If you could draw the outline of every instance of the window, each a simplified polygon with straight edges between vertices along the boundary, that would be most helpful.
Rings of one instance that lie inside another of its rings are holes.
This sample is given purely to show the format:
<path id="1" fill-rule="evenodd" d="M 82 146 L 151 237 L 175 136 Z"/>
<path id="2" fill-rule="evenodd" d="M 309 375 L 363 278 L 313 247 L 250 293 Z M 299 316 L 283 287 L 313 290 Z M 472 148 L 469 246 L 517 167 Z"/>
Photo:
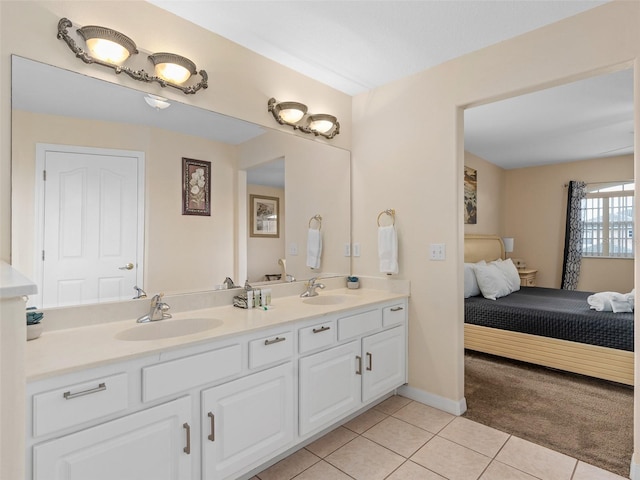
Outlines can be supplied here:
<path id="1" fill-rule="evenodd" d="M 634 258 L 633 230 L 634 204 L 634 181 L 610 183 L 588 184 L 586 197 L 581 202 L 583 229 L 582 235 L 583 257 L 609 257 Z"/>

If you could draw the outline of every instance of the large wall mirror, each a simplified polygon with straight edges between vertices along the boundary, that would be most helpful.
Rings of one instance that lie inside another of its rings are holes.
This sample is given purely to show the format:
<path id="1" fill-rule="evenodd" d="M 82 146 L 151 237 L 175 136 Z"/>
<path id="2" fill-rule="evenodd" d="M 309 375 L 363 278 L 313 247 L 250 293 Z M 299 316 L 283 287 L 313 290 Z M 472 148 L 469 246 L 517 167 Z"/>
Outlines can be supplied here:
<path id="1" fill-rule="evenodd" d="M 37 307 L 62 306 L 134 298 L 133 284 L 144 288 L 148 294 L 190 292 L 217 289 L 228 276 L 241 286 L 248 278 L 251 282 L 304 280 L 314 276 L 349 275 L 351 258 L 344 256 L 344 245 L 350 242 L 350 152 L 306 137 L 271 129 L 171 100 L 168 108 L 149 105 L 147 93 L 16 56 L 12 56 L 12 264 L 34 280 L 43 294 L 30 300 Z M 278 235 L 251 235 L 254 222 L 250 199 L 254 197 L 278 200 Z M 323 247 L 320 268 L 308 268 L 306 258 L 308 233 L 312 217 L 320 214 Z M 210 185 L 210 215 L 183 214 L 184 190 L 200 190 Z M 106 272 L 93 272 L 93 280 L 84 279 L 97 257 L 104 261 Z M 281 182 L 274 187 L 262 178 L 275 171 Z M 199 172 L 197 164 L 184 171 L 185 159 L 205 163 Z"/>

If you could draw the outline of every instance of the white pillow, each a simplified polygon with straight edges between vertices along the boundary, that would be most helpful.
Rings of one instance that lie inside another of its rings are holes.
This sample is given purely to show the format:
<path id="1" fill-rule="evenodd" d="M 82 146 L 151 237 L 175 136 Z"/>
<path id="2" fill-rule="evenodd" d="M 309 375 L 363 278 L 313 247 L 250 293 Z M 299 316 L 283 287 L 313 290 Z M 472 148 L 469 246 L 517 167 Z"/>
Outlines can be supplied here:
<path id="1" fill-rule="evenodd" d="M 477 265 L 475 268 L 476 278 L 482 294 L 485 298 L 495 300 L 498 298 L 503 297 L 515 291 L 520 289 L 519 278 L 518 274 L 518 284 L 514 286 L 514 279 L 510 271 L 509 262 L 500 262 L 492 262 L 487 265 Z M 515 270 L 515 267 L 511 261 L 511 265 Z M 516 269 L 515 273 L 518 273 Z"/>
<path id="2" fill-rule="evenodd" d="M 472 296 L 478 296 L 481 292 L 477 282 L 475 271 L 475 265 L 486 265 L 486 262 L 483 260 L 476 264 L 470 263 L 464 263 L 464 298 L 468 298 Z"/>
<path id="3" fill-rule="evenodd" d="M 499 269 L 504 273 L 509 286 L 512 292 L 520 290 L 521 283 L 519 274 L 516 266 L 515 266 L 510 258 L 503 261 L 501 260 L 495 262 Z"/>

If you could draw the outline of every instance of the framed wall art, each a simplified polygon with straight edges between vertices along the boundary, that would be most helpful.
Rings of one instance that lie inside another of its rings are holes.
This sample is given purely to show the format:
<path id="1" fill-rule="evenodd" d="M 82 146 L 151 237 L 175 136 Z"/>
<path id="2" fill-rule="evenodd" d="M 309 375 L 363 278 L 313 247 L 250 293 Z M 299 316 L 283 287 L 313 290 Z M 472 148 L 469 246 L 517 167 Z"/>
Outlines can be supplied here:
<path id="1" fill-rule="evenodd" d="M 250 194 L 250 237 L 279 238 L 279 199 L 276 197 L 265 196 Z"/>
<path id="2" fill-rule="evenodd" d="M 210 199 L 211 191 L 211 162 L 190 159 L 182 157 L 182 215 L 190 215 L 211 216 L 211 211 Z"/>
<path id="3" fill-rule="evenodd" d="M 466 166 L 464 168 L 464 206 L 465 210 L 464 215 L 464 224 L 477 224 L 477 170 Z"/>

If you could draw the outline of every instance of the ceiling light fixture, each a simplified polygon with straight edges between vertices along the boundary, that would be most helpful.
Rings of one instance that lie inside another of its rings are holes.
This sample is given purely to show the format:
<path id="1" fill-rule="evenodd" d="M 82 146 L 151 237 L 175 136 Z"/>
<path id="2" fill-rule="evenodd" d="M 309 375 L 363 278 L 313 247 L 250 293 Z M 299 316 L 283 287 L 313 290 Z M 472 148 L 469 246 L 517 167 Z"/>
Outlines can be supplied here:
<path id="1" fill-rule="evenodd" d="M 159 96 L 151 94 L 147 94 L 144 98 L 145 102 L 151 107 L 157 110 L 163 110 L 172 105 L 168 102 L 166 98 Z"/>
<path id="2" fill-rule="evenodd" d="M 335 116 L 327 114 L 311 114 L 307 115 L 307 106 L 301 103 L 289 101 L 283 102 L 277 102 L 275 98 L 271 98 L 268 102 L 268 111 L 271 112 L 275 120 L 282 125 L 287 125 L 292 126 L 294 130 L 299 130 L 305 133 L 310 133 L 330 139 L 339 134 L 340 125 Z"/>
<path id="3" fill-rule="evenodd" d="M 77 57 L 87 64 L 99 64 L 113 69 L 116 74 L 124 73 L 133 79 L 149 83 L 154 82 L 158 83 L 163 87 L 169 86 L 180 90 L 186 94 L 194 94 L 201 89 L 207 89 L 208 74 L 203 70 L 198 71 L 195 64 L 184 56 L 163 52 L 150 54 L 148 58 L 153 64 L 155 68 L 155 75 L 151 75 L 143 69 L 135 70 L 121 64 L 138 52 L 135 42 L 124 34 L 105 27 L 95 26 L 86 26 L 77 29 L 77 33 L 85 42 L 89 53 L 84 51 L 69 34 L 67 30 L 74 25 L 68 18 L 61 18 L 58 24 L 57 38 L 64 40 Z M 189 86 L 181 85 L 198 73 L 202 79 L 197 83 Z"/>

